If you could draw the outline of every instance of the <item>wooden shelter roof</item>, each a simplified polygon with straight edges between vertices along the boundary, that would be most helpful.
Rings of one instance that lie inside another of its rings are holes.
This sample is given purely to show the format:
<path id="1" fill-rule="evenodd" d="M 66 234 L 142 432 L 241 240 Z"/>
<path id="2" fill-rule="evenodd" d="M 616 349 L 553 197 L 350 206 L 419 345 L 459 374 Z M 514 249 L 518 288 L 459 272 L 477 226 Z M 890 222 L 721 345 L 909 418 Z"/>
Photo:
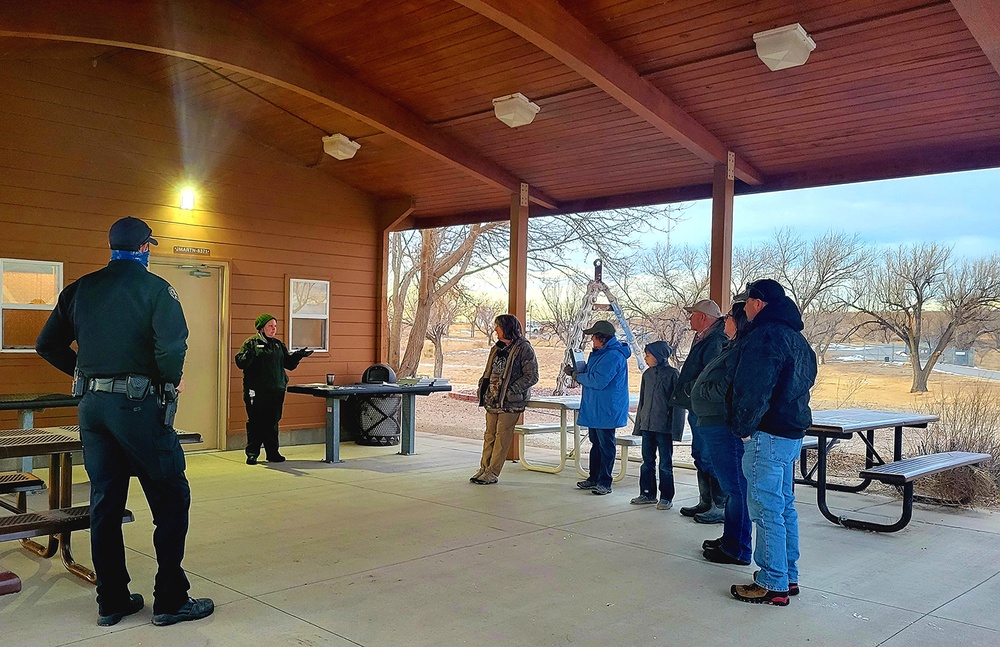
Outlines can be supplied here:
<path id="1" fill-rule="evenodd" d="M 711 196 L 713 167 L 735 152 L 738 194 L 1000 166 L 1000 4 L 993 0 L 759 0 L 752 3 L 738 0 L 530 0 L 236 0 L 110 1 L 37 0 L 0 6 L 0 58 L 84 57 L 108 65 L 232 122 L 249 135 L 378 198 L 411 200 L 415 209 L 405 225 L 424 226 L 508 218 L 511 193 L 523 182 L 531 186 L 532 215 L 667 202 Z M 771 73 L 755 55 L 753 33 L 798 22 L 818 44 L 806 65 Z M 520 91 L 542 108 L 532 124 L 512 130 L 493 117 L 492 98 Z M 362 144 L 354 159 L 340 162 L 322 153 L 321 136 L 339 132 Z"/>

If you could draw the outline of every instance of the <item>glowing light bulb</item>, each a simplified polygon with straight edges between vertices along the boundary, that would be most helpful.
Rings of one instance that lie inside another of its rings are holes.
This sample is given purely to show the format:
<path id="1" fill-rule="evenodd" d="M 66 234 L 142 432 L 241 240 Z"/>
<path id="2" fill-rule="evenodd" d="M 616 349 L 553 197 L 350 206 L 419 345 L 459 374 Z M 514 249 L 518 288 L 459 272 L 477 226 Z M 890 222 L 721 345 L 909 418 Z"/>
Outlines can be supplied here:
<path id="1" fill-rule="evenodd" d="M 195 207 L 195 190 L 191 187 L 186 187 L 181 191 L 180 208 L 186 210 L 193 210 Z"/>

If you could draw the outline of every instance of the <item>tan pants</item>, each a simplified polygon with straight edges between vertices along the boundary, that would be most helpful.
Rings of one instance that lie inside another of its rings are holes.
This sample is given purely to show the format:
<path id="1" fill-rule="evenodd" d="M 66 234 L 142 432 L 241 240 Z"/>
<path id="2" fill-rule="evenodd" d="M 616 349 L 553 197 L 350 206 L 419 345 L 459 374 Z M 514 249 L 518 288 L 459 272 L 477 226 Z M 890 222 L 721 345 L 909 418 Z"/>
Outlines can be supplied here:
<path id="1" fill-rule="evenodd" d="M 484 436 L 484 445 L 481 463 L 481 469 L 489 472 L 498 477 L 502 470 L 510 448 L 513 436 L 513 429 L 521 415 L 520 413 L 492 413 L 486 412 L 486 428 Z"/>

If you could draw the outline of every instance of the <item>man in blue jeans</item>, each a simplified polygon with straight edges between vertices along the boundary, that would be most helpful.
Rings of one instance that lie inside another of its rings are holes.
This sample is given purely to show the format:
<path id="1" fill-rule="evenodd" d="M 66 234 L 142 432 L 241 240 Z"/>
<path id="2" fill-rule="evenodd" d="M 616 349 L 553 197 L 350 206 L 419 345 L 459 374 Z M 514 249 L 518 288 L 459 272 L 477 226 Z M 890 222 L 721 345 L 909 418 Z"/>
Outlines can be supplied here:
<path id="1" fill-rule="evenodd" d="M 762 279 L 751 283 L 736 299 L 746 301 L 745 312 L 752 325 L 741 345 L 731 388 L 731 427 L 744 441 L 743 471 L 748 483 L 747 500 L 748 510 L 757 532 L 753 557 L 759 568 L 751 585 L 732 585 L 731 592 L 738 601 L 786 607 L 790 596 L 798 593 L 798 562 L 799 552 L 798 523 L 793 494 L 794 462 L 800 452 L 804 432 L 812 423 L 809 395 L 817 374 L 815 354 L 802 334 L 803 324 L 799 310 L 777 281 Z"/>

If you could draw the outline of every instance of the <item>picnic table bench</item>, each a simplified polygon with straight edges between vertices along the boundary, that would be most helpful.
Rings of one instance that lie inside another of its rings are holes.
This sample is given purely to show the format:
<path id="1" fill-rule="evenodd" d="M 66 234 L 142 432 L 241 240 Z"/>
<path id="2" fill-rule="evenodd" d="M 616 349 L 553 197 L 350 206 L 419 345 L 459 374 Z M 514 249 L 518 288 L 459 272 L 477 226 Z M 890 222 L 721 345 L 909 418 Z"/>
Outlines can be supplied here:
<path id="1" fill-rule="evenodd" d="M 979 463 L 992 457 L 988 454 L 965 452 L 948 452 L 922 455 L 903 459 L 902 454 L 903 428 L 926 428 L 928 424 L 938 420 L 936 415 L 857 409 L 815 411 L 813 424 L 805 433 L 815 441 L 808 444 L 818 453 L 814 479 L 811 470 L 807 476 L 803 466 L 803 478 L 795 481 L 817 487 L 817 504 L 822 514 L 833 523 L 849 528 L 883 532 L 895 532 L 905 527 L 912 518 L 913 482 L 920 478 Z M 885 524 L 833 514 L 827 507 L 826 494 L 827 489 L 860 493 L 874 481 L 901 487 L 903 496 L 901 515 L 895 522 Z M 860 483 L 849 485 L 827 483 L 827 452 L 839 440 L 848 440 L 856 434 L 866 446 L 865 468 L 859 472 Z M 874 432 L 881 429 L 893 429 L 893 461 L 886 461 L 881 457 L 874 444 Z M 800 461 L 804 465 L 806 451 L 805 443 Z"/>
<path id="2" fill-rule="evenodd" d="M 71 532 L 88 528 L 90 524 L 90 505 L 72 506 L 72 453 L 82 449 L 78 425 L 35 429 L 0 430 L 0 459 L 49 454 L 50 458 L 49 479 L 49 509 L 36 512 L 27 509 L 25 496 L 27 492 L 42 489 L 44 485 L 40 478 L 29 472 L 14 472 L 0 473 L 0 495 L 16 494 L 16 500 L 14 504 L 0 499 L 0 506 L 14 513 L 0 518 L 0 541 L 20 540 L 23 547 L 42 557 L 49 558 L 59 552 L 67 570 L 91 583 L 96 583 L 96 576 L 93 571 L 75 562 L 71 553 L 70 540 Z M 15 574 L 0 570 L 0 594 L 20 591 L 20 581 Z M 181 443 L 201 442 L 201 435 L 195 432 L 177 431 Z M 122 523 L 134 521 L 133 512 L 125 510 Z M 45 547 L 31 539 L 47 535 L 49 539 Z"/>

